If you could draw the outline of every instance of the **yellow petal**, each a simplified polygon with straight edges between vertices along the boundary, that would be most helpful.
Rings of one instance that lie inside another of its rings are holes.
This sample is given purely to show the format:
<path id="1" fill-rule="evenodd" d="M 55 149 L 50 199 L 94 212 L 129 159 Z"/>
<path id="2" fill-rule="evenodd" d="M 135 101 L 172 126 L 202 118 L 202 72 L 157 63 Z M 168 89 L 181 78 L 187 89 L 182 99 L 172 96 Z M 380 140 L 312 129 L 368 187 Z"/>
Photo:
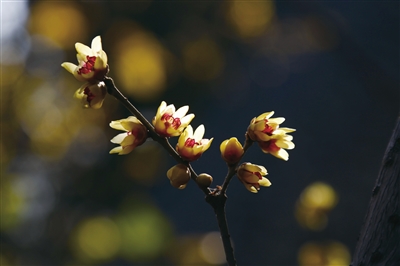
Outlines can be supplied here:
<path id="1" fill-rule="evenodd" d="M 62 67 L 66 69 L 66 70 L 72 74 L 74 74 L 75 71 L 78 66 L 72 63 L 68 62 L 65 62 L 61 64 Z"/>

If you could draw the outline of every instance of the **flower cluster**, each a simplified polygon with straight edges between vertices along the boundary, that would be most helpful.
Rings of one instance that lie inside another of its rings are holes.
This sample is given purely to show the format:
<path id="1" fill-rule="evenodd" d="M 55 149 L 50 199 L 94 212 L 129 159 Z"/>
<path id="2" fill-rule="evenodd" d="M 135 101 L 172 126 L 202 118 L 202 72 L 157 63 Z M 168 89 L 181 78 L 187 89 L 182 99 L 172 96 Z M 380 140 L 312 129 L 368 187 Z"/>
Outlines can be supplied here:
<path id="1" fill-rule="evenodd" d="M 103 80 L 108 72 L 107 57 L 106 53 L 102 49 L 101 37 L 97 36 L 92 40 L 91 47 L 89 47 L 81 43 L 76 43 L 75 46 L 77 53 L 78 66 L 69 62 L 65 62 L 60 65 L 73 75 L 78 81 L 85 82 L 75 93 L 75 97 L 82 101 L 84 107 L 97 109 L 101 107 L 106 94 L 106 88 Z"/>
<path id="2" fill-rule="evenodd" d="M 152 121 L 154 127 L 154 131 L 161 137 L 172 137 L 179 136 L 178 142 L 176 146 L 176 151 L 184 161 L 190 162 L 198 159 L 211 145 L 213 138 L 209 139 L 203 139 L 205 131 L 204 125 L 200 125 L 194 132 L 190 123 L 196 115 L 187 113 L 190 107 L 184 106 L 176 110 L 174 105 L 167 105 L 166 102 L 162 101 Z M 110 122 L 110 127 L 119 130 L 125 131 L 112 139 L 111 142 L 121 145 L 109 151 L 111 153 L 117 153 L 121 155 L 128 154 L 136 147 L 144 143 L 148 136 L 148 132 L 144 125 L 135 117 L 132 116 L 125 119 Z M 167 176 L 174 187 L 182 189 L 186 187 L 186 183 L 190 180 L 190 172 L 185 164 L 178 164 L 170 169 L 167 173 Z M 209 176 L 206 178 L 202 177 L 200 183 L 204 184 L 206 180 L 210 180 Z"/>
<path id="3" fill-rule="evenodd" d="M 252 119 L 246 133 L 247 137 L 246 143 L 248 148 L 253 141 L 258 143 L 264 153 L 270 153 L 276 157 L 287 161 L 289 157 L 287 151 L 284 149 L 294 149 L 293 137 L 286 133 L 294 132 L 295 129 L 279 127 L 284 121 L 284 118 L 271 118 L 274 113 L 273 111 L 264 113 L 259 116 Z M 257 193 L 261 186 L 269 187 L 272 183 L 264 176 L 268 174 L 266 168 L 262 166 L 250 163 L 243 163 L 236 169 L 236 174 L 238 178 L 250 192 Z M 221 156 L 230 168 L 235 167 L 243 156 L 245 150 L 240 142 L 234 137 L 233 137 L 222 142 L 220 146 Z"/>
<path id="4" fill-rule="evenodd" d="M 269 112 L 266 112 L 255 118 L 253 118 L 248 128 L 247 133 L 250 139 L 257 142 L 264 153 L 269 153 L 278 158 L 282 159 L 286 161 L 290 158 L 285 148 L 289 150 L 295 147 L 294 143 L 292 142 L 293 138 L 292 136 L 287 134 L 295 131 L 295 129 L 289 128 L 279 127 L 286 119 L 281 117 L 277 118 L 271 118 L 274 113 L 273 111 Z"/>

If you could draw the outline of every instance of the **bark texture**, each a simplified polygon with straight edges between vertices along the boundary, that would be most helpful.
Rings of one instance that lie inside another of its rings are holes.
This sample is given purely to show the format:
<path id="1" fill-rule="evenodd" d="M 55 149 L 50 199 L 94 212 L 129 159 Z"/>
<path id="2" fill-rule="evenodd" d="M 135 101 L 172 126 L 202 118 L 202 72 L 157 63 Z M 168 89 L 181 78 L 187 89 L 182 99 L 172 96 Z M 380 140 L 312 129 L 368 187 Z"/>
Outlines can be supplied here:
<path id="1" fill-rule="evenodd" d="M 382 164 L 372 195 L 364 222 L 360 234 L 359 239 L 354 252 L 352 266 L 386 265 L 391 266 L 400 265 L 400 117 L 399 117 L 395 128 L 384 156 Z"/>

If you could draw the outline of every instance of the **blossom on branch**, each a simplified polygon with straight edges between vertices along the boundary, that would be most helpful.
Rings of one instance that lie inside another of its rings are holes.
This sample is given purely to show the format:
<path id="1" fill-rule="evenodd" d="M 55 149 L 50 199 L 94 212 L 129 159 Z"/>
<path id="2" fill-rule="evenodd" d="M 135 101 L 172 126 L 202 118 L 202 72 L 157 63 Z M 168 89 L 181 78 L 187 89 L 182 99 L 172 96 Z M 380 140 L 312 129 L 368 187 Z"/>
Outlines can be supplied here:
<path id="1" fill-rule="evenodd" d="M 182 164 L 178 164 L 170 168 L 167 172 L 167 176 L 172 186 L 179 189 L 184 189 L 189 181 L 190 180 L 190 176 L 191 174 L 189 169 L 186 165 Z"/>
<path id="2" fill-rule="evenodd" d="M 278 158 L 286 161 L 289 159 L 289 155 L 287 151 L 284 149 L 292 149 L 296 146 L 295 145 L 292 141 L 293 137 L 291 135 L 287 135 L 284 133 L 280 134 L 276 134 L 268 141 L 263 141 L 257 142 L 264 153 L 269 153 L 274 156 Z"/>
<path id="3" fill-rule="evenodd" d="M 77 51 L 77 55 L 78 65 L 68 62 L 64 62 L 61 66 L 74 75 L 77 80 L 84 82 L 89 82 L 94 83 L 97 81 L 102 81 L 107 73 L 108 72 L 107 57 L 106 53 L 102 49 L 101 37 L 97 36 L 92 40 L 91 47 L 89 47 L 79 42 L 74 45 Z"/>
<path id="4" fill-rule="evenodd" d="M 260 188 L 260 186 L 264 186 L 267 187 L 271 186 L 271 182 L 266 178 L 263 176 L 267 175 L 267 171 L 265 167 L 262 166 L 249 163 L 244 163 L 239 166 L 239 167 L 237 171 L 237 175 L 239 180 L 245 185 L 246 189 L 253 193 L 257 193 Z"/>
<path id="5" fill-rule="evenodd" d="M 188 106 L 184 106 L 175 111 L 175 106 L 171 104 L 167 106 L 166 102 L 162 101 L 157 111 L 156 115 L 153 119 L 152 122 L 155 128 L 155 130 L 160 136 L 165 137 L 179 136 L 182 132 L 189 124 L 195 116 L 194 114 L 185 115 L 188 111 L 189 107 Z"/>
<path id="6" fill-rule="evenodd" d="M 221 155 L 224 160 L 229 164 L 234 164 L 238 162 L 241 158 L 244 152 L 243 148 L 240 142 L 234 137 L 233 137 L 228 140 L 223 141 L 220 146 Z"/>
<path id="7" fill-rule="evenodd" d="M 210 146 L 214 138 L 208 139 L 203 139 L 204 133 L 205 133 L 205 129 L 204 125 L 200 125 L 193 134 L 193 128 L 189 124 L 185 130 L 180 136 L 177 144 L 176 149 L 178 153 L 184 160 L 189 161 L 193 161 L 198 159 Z"/>
<path id="8" fill-rule="evenodd" d="M 101 108 L 107 92 L 106 91 L 106 87 L 104 83 L 105 82 L 99 82 L 97 83 L 92 84 L 90 83 L 86 83 L 83 85 L 75 92 L 74 97 L 80 100 L 81 100 L 82 104 L 85 108 L 90 108 L 97 109 Z"/>
<path id="9" fill-rule="evenodd" d="M 284 160 L 288 160 L 289 156 L 285 149 L 293 149 L 295 146 L 293 142 L 292 143 L 293 137 L 286 134 L 297 130 L 291 128 L 281 127 L 280 126 L 286 119 L 282 117 L 275 118 L 271 118 L 274 113 L 273 111 L 261 114 L 257 117 L 252 119 L 248 128 L 247 133 L 248 137 L 252 140 L 258 142 L 259 145 L 264 153 L 270 153 L 276 157 Z"/>
<path id="10" fill-rule="evenodd" d="M 129 153 L 136 147 L 144 143 L 147 137 L 147 130 L 143 124 L 134 116 L 127 117 L 128 118 L 110 122 L 110 127 L 118 130 L 127 131 L 124 133 L 119 134 L 112 139 L 111 142 L 117 144 L 121 145 L 115 148 L 110 151 L 110 154 L 117 153 L 120 155 L 124 155 Z"/>

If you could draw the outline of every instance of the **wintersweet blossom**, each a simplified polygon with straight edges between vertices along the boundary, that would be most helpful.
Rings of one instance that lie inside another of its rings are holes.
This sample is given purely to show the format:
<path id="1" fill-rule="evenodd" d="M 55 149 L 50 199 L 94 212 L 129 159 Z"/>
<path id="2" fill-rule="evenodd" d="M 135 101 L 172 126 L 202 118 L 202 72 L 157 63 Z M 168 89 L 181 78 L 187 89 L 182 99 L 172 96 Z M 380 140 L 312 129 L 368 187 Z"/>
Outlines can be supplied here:
<path id="1" fill-rule="evenodd" d="M 136 147 L 144 143 L 147 137 L 147 130 L 139 120 L 133 116 L 127 117 L 129 118 L 113 121 L 109 124 L 111 128 L 119 130 L 126 131 L 127 132 L 119 134 L 112 139 L 111 142 L 116 144 L 120 144 L 120 146 L 113 148 L 110 152 L 110 154 L 117 153 L 120 155 L 128 154 Z"/>
<path id="2" fill-rule="evenodd" d="M 159 135 L 164 137 L 179 136 L 182 132 L 189 124 L 195 116 L 194 114 L 185 115 L 188 111 L 189 107 L 188 106 L 184 106 L 175 111 L 175 106 L 171 104 L 167 106 L 166 102 L 162 101 L 157 111 L 156 115 L 153 119 L 152 122 L 155 128 L 155 130 Z"/>
<path id="3" fill-rule="evenodd" d="M 90 108 L 97 109 L 101 108 L 107 92 L 106 91 L 106 87 L 104 83 L 105 82 L 98 82 L 93 84 L 89 83 L 86 83 L 83 85 L 75 92 L 74 97 L 80 100 L 85 108 Z"/>
<path id="4" fill-rule="evenodd" d="M 239 167 L 237 171 L 237 175 L 239 180 L 243 183 L 247 190 L 248 190 L 253 193 L 257 193 L 260 188 L 260 186 L 264 186 L 267 187 L 271 186 L 271 182 L 266 178 L 263 176 L 267 175 L 267 171 L 265 167 L 262 166 L 249 163 L 244 163 L 239 166 Z"/>
<path id="5" fill-rule="evenodd" d="M 214 138 L 208 139 L 203 139 L 204 133 L 205 133 L 205 129 L 204 125 L 200 125 L 193 133 L 193 128 L 189 124 L 185 130 L 180 136 L 176 145 L 176 149 L 179 155 L 185 160 L 189 161 L 193 161 L 199 158 L 210 146 Z"/>
<path id="6" fill-rule="evenodd" d="M 256 141 L 269 141 L 274 134 L 288 133 L 296 131 L 295 129 L 287 128 L 279 128 L 280 124 L 282 124 L 286 119 L 282 117 L 272 118 L 274 111 L 270 111 L 272 112 L 267 112 L 260 115 L 256 118 L 252 119 L 248 128 L 247 133 L 251 140 Z"/>
<path id="7" fill-rule="evenodd" d="M 92 40 L 91 47 L 89 47 L 79 42 L 75 44 L 77 55 L 78 65 L 68 62 L 64 62 L 61 66 L 74 75 L 77 80 L 84 82 L 94 82 L 103 80 L 108 71 L 107 59 L 107 55 L 102 49 L 101 37 L 97 36 Z"/>
<path id="8" fill-rule="evenodd" d="M 287 151 L 284 149 L 293 149 L 296 145 L 292 142 L 293 138 L 291 135 L 287 135 L 282 130 L 281 134 L 274 134 L 272 138 L 268 141 L 259 141 L 258 143 L 260 147 L 264 153 L 269 153 L 278 158 L 286 161 L 289 159 L 289 155 Z"/>
<path id="9" fill-rule="evenodd" d="M 178 164 L 170 168 L 167 172 L 167 176 L 172 186 L 179 189 L 184 189 L 189 181 L 190 180 L 190 176 L 191 174 L 189 169 L 186 165 L 182 164 Z"/>
<path id="10" fill-rule="evenodd" d="M 221 143 L 220 148 L 222 158 L 229 164 L 234 164 L 238 162 L 242 156 L 244 152 L 243 148 L 240 142 L 234 137 L 231 138 L 226 140 Z"/>

